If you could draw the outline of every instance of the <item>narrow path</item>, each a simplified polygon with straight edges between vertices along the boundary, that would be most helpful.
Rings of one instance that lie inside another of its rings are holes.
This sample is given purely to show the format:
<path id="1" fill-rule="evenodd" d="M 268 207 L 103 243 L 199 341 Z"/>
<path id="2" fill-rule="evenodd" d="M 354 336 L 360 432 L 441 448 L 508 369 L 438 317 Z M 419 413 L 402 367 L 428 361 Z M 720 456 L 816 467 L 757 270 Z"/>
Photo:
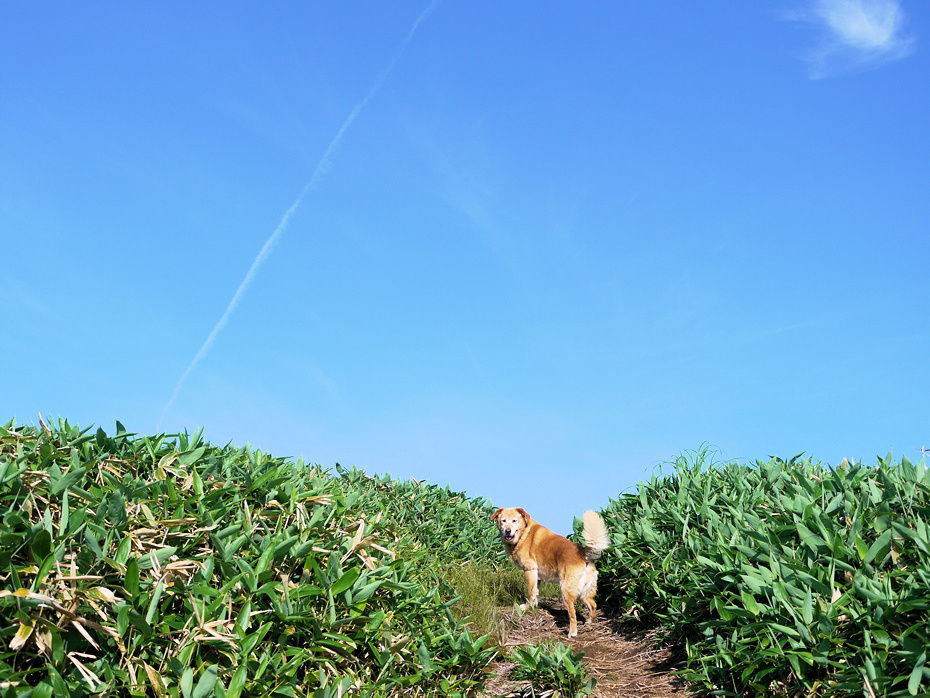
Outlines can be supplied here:
<path id="1" fill-rule="evenodd" d="M 512 608 L 500 609 L 507 648 L 549 641 L 557 641 L 584 652 L 590 675 L 597 679 L 595 698 L 687 698 L 692 695 L 682 681 L 672 674 L 675 664 L 670 649 L 655 647 L 652 634 L 644 632 L 635 625 L 601 615 L 593 626 L 579 620 L 579 636 L 571 639 L 567 638 L 568 617 L 560 600 L 542 599 L 538 610 L 531 609 L 522 614 Z M 526 682 L 513 682 L 509 677 L 515 665 L 513 661 L 503 658 L 491 666 L 496 675 L 488 682 L 484 695 L 488 698 L 514 698 L 534 695 Z M 549 695 L 537 691 L 535 695 L 539 698 Z"/>

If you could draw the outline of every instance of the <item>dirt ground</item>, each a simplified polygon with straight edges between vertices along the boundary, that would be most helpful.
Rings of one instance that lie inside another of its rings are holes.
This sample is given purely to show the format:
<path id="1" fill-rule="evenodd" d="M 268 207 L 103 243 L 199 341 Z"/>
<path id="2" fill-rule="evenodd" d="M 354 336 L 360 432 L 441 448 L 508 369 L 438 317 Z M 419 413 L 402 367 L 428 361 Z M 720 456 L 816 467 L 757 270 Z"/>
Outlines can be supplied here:
<path id="1" fill-rule="evenodd" d="M 580 614 L 578 637 L 567 638 L 568 616 L 561 601 L 541 599 L 538 610 L 530 609 L 521 614 L 515 609 L 501 609 L 506 639 L 505 648 L 548 641 L 559 641 L 571 647 L 575 652 L 583 651 L 590 675 L 598 679 L 594 694 L 596 698 L 688 698 L 694 694 L 672 672 L 675 667 L 675 659 L 668 648 L 656 648 L 651 634 L 643 631 L 634 624 L 600 614 L 593 625 L 586 623 Z M 492 665 L 496 675 L 488 682 L 483 696 L 490 698 L 548 698 L 552 693 L 533 692 L 528 682 L 517 682 L 508 678 L 516 664 L 504 658 Z"/>

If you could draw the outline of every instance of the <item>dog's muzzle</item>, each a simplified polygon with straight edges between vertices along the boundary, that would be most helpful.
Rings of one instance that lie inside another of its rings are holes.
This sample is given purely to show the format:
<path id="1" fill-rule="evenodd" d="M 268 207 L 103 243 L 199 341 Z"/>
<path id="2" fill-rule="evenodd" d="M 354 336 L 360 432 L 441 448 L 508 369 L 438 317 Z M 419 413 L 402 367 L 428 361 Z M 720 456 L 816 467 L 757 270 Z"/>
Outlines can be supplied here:
<path id="1" fill-rule="evenodd" d="M 514 538 L 516 533 L 515 531 L 507 530 L 502 531 L 502 536 L 505 542 L 512 542 Z"/>

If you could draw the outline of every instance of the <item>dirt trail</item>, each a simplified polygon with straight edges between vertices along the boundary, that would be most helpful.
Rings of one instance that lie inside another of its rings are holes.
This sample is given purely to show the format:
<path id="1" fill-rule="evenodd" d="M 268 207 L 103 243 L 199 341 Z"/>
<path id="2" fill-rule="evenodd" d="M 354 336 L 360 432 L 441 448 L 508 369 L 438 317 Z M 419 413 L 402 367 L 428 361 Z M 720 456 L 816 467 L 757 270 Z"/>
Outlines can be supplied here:
<path id="1" fill-rule="evenodd" d="M 576 652 L 583 650 L 590 674 L 597 679 L 594 697 L 599 698 L 688 698 L 693 695 L 682 682 L 671 673 L 675 665 L 670 649 L 655 647 L 651 636 L 632 624 L 601 615 L 592 626 L 579 619 L 579 635 L 571 640 L 567 637 L 568 617 L 561 601 L 541 599 L 539 609 L 520 614 L 513 609 L 500 609 L 506 629 L 506 648 L 549 641 L 558 641 L 568 645 Z M 544 697 L 552 694 L 531 691 L 528 682 L 514 682 L 509 677 L 516 664 L 504 658 L 492 665 L 496 675 L 489 682 L 483 695 L 490 698 Z"/>

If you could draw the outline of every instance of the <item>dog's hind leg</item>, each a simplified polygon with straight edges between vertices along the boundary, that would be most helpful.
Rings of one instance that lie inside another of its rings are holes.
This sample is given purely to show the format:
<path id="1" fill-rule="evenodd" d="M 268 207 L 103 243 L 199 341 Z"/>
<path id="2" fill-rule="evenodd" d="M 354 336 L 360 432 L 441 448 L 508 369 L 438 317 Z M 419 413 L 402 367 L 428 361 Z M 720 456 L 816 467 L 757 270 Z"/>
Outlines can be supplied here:
<path id="1" fill-rule="evenodd" d="M 575 604 L 577 595 L 568 583 L 567 583 L 562 585 L 562 599 L 569 617 L 569 628 L 568 637 L 572 638 L 577 636 L 577 620 Z"/>
<path id="2" fill-rule="evenodd" d="M 595 601 L 595 597 L 597 586 L 597 571 L 590 564 L 580 592 L 580 598 L 590 614 L 587 622 L 593 623 L 596 617 L 597 609 L 597 605 Z"/>
<path id="3" fill-rule="evenodd" d="M 588 610 L 589 614 L 587 622 L 592 624 L 595 620 L 597 611 L 597 605 L 594 599 L 596 589 L 592 587 L 586 594 L 581 597 L 582 602 Z"/>

